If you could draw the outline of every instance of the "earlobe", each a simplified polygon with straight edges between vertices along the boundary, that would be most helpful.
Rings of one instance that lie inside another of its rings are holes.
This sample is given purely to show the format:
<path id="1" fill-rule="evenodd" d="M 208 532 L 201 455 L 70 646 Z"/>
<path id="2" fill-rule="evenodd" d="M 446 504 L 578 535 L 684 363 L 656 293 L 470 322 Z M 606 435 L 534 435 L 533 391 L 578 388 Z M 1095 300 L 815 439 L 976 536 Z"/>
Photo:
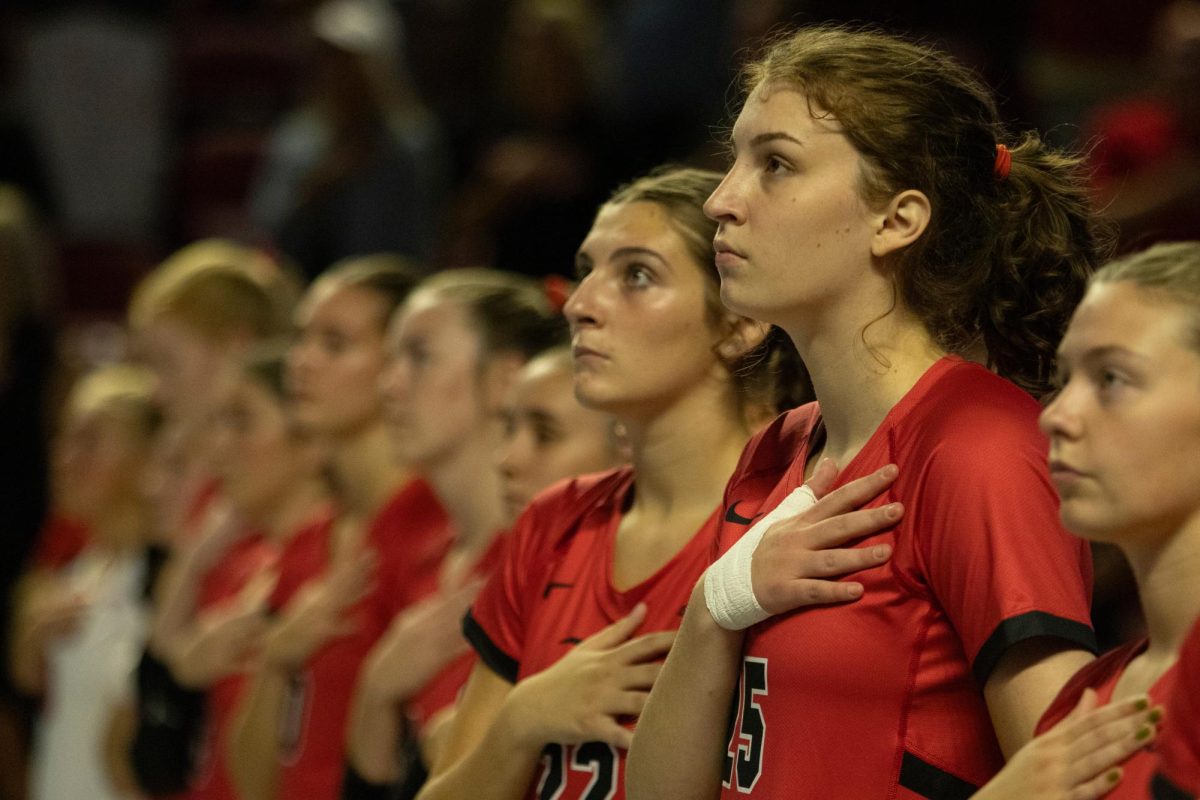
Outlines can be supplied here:
<path id="1" fill-rule="evenodd" d="M 872 255 L 876 257 L 883 257 L 909 246 L 919 238 L 928 226 L 931 216 L 931 205 L 927 196 L 919 190 L 910 189 L 899 193 L 890 201 L 880 217 L 871 245 Z"/>

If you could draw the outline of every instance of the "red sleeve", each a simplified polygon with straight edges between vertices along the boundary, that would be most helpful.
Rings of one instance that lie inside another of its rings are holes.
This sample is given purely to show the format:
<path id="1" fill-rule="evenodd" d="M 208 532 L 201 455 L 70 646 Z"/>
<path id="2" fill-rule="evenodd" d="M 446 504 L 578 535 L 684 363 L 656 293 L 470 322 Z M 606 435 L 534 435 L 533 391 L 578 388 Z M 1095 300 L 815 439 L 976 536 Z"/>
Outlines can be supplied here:
<path id="1" fill-rule="evenodd" d="M 486 665 L 505 679 L 515 684 L 525 644 L 526 625 L 545 588 L 545 575 L 553 566 L 559 546 L 567 542 L 588 509 L 631 479 L 631 470 L 626 467 L 605 473 L 568 479 L 547 489 L 534 499 L 517 521 L 498 565 L 463 621 L 463 633 Z"/>
<path id="2" fill-rule="evenodd" d="M 76 557 L 88 543 L 88 532 L 86 526 L 57 514 L 53 514 L 47 520 L 36 539 L 32 556 L 32 565 L 39 569 L 56 570 L 64 566 Z"/>
<path id="3" fill-rule="evenodd" d="M 1090 623 L 1091 558 L 1087 543 L 1067 533 L 1059 521 L 1057 496 L 1049 480 L 1046 464 L 1047 443 L 1036 428 L 1037 403 L 1012 386 L 992 402 L 961 404 L 968 412 L 931 414 L 926 423 L 938 425 L 929 452 L 914 461 L 921 466 L 918 474 L 900 475 L 906 486 L 897 492 L 915 518 L 917 557 L 923 564 L 923 576 L 954 627 L 981 687 L 1010 646 L 1027 639 L 1051 635 L 1093 652 L 1097 649 Z M 1000 387 L 974 387 L 992 391 Z"/>
<path id="4" fill-rule="evenodd" d="M 1176 680 L 1165 711 L 1162 733 L 1157 744 L 1161 767 L 1153 780 L 1151 789 L 1155 800 L 1175 800 L 1200 796 L 1200 623 L 1198 623 L 1183 646 L 1176 668 Z"/>
<path id="5" fill-rule="evenodd" d="M 571 493 L 570 486 L 563 486 L 534 500 L 517 521 L 509 540 L 507 552 L 476 599 L 464 620 L 464 634 L 485 664 L 504 679 L 515 684 L 525 640 L 525 625 L 539 592 L 539 578 L 547 567 L 553 551 L 546 538 L 555 528 L 563 507 L 562 494 Z"/>

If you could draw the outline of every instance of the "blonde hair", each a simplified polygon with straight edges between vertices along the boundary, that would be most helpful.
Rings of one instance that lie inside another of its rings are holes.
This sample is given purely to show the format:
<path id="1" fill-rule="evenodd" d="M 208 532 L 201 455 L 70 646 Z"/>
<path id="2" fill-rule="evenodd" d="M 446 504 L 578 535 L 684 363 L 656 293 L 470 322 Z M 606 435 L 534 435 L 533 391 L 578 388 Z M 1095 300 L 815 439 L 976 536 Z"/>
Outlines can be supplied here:
<path id="1" fill-rule="evenodd" d="M 296 284 L 261 251 L 226 240 L 210 239 L 196 242 L 179 250 L 143 279 L 135 289 L 129 305 L 129 323 L 133 329 L 143 329 L 154 320 L 164 316 L 179 319 L 209 340 L 223 342 L 240 335 L 265 338 L 285 332 L 290 324 L 291 309 L 297 297 Z"/>
<path id="2" fill-rule="evenodd" d="M 1144 251 L 1117 259 L 1102 267 L 1091 280 L 1093 284 L 1122 282 L 1126 281 L 1165 300 L 1185 307 L 1192 312 L 1194 319 L 1189 345 L 1200 351 L 1200 241 L 1186 241 L 1157 244 Z"/>
<path id="3" fill-rule="evenodd" d="M 68 414 L 77 415 L 100 411 L 116 410 L 125 414 L 133 421 L 135 430 L 147 442 L 156 431 L 160 422 L 160 414 L 154 399 L 155 375 L 146 368 L 125 363 L 118 363 L 98 367 L 80 377 L 69 392 L 66 409 Z"/>

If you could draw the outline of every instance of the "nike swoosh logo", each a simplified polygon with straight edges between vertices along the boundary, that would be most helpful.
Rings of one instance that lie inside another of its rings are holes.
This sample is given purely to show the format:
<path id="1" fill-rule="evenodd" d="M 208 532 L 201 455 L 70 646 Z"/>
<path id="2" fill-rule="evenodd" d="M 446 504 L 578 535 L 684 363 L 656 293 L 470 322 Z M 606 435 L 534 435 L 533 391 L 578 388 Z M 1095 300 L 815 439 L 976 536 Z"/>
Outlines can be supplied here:
<path id="1" fill-rule="evenodd" d="M 737 513 L 737 508 L 741 501 L 735 501 L 727 510 L 725 517 L 725 521 L 741 525 L 750 525 L 759 517 L 764 516 L 761 512 L 750 518 L 744 517 Z"/>
<path id="2" fill-rule="evenodd" d="M 571 588 L 575 585 L 572 583 L 563 583 L 550 581 L 543 591 L 543 598 L 548 597 L 551 591 L 555 589 L 562 589 Z"/>

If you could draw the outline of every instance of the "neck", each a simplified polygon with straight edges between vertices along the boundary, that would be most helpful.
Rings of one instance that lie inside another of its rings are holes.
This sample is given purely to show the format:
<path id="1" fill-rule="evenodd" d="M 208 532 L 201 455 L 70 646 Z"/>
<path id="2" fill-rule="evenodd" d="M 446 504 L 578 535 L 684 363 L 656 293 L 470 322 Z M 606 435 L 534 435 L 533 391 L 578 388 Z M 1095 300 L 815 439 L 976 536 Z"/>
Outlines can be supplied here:
<path id="1" fill-rule="evenodd" d="M 283 542 L 303 525 L 313 520 L 323 507 L 328 504 L 330 498 L 322 480 L 314 475 L 293 485 L 287 495 L 264 517 L 263 524 L 269 538 L 276 542 Z"/>
<path id="2" fill-rule="evenodd" d="M 674 514 L 698 513 L 714 508 L 719 501 L 751 432 L 731 410 L 727 384 L 722 380 L 711 380 L 703 387 L 680 398 L 651 417 L 644 419 L 623 419 L 630 441 L 637 489 L 633 506 L 645 519 L 669 518 Z"/>
<path id="3" fill-rule="evenodd" d="M 1193 590 L 1200 582 L 1200 511 L 1196 511 L 1172 536 L 1167 537 L 1164 546 L 1155 548 L 1123 548 L 1129 561 L 1138 585 L 1150 642 L 1147 655 L 1155 659 L 1161 658 L 1166 666 L 1173 661 L 1189 631 L 1200 616 L 1200 594 Z"/>
<path id="4" fill-rule="evenodd" d="M 785 328 L 795 344 L 810 374 L 819 403 L 826 434 L 824 453 L 843 467 L 868 440 L 889 412 L 923 375 L 945 353 L 933 341 L 921 321 L 894 302 L 889 286 L 886 294 L 850 309 L 832 309 L 806 316 L 803 322 Z"/>
<path id="5" fill-rule="evenodd" d="M 395 464 L 391 446 L 382 423 L 376 422 L 336 443 L 332 459 L 332 464 L 339 501 L 349 516 L 366 519 L 373 515 L 407 477 L 406 471 Z"/>
<path id="6" fill-rule="evenodd" d="M 424 472 L 453 525 L 456 545 L 459 549 L 483 550 L 505 523 L 501 477 L 493 462 L 494 454 L 499 443 L 496 424 L 489 422 L 480 426 L 450 454 Z"/>

